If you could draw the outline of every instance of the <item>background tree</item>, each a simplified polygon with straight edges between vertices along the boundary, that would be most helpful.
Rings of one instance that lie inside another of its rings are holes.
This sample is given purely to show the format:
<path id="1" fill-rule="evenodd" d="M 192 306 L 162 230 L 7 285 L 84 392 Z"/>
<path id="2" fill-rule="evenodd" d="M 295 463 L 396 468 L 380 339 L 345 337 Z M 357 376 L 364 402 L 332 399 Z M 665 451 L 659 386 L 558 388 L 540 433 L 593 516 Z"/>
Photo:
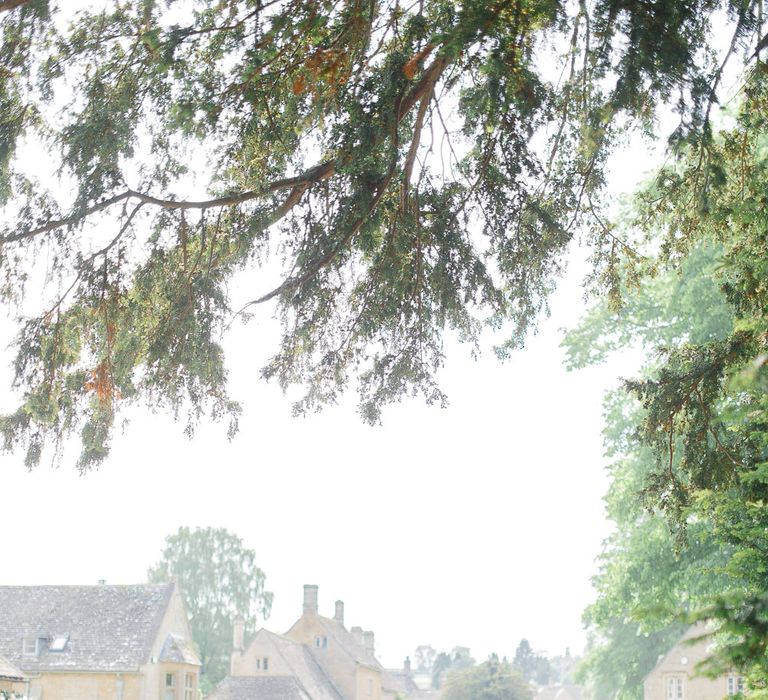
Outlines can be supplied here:
<path id="1" fill-rule="evenodd" d="M 474 665 L 476 661 L 472 657 L 469 648 L 458 646 L 452 649 L 450 653 L 444 652 L 438 653 L 432 667 L 432 688 L 438 689 L 443 687 L 445 679 L 450 672 L 470 667 Z"/>
<path id="2" fill-rule="evenodd" d="M 492 655 L 489 660 L 481 664 L 459 670 L 452 671 L 447 677 L 442 696 L 446 700 L 531 700 L 533 696 L 531 689 L 518 672 L 506 661 L 499 661 L 497 655 Z"/>
<path id="3" fill-rule="evenodd" d="M 416 670 L 424 672 L 431 672 L 437 656 L 437 651 L 430 645 L 421 645 L 416 648 L 414 655 Z"/>
<path id="4" fill-rule="evenodd" d="M 546 685 L 549 681 L 551 673 L 548 659 L 543 655 L 534 653 L 528 640 L 524 638 L 519 643 L 512 662 L 513 667 L 517 669 L 526 681 L 534 681 L 539 684 Z"/>
<path id="5" fill-rule="evenodd" d="M 270 614 L 273 594 L 265 590 L 265 573 L 255 565 L 255 552 L 244 547 L 241 539 L 225 529 L 181 527 L 176 534 L 168 535 L 161 559 L 147 571 L 149 582 L 164 582 L 175 576 L 181 586 L 194 637 L 202 663 L 200 684 L 203 692 L 208 692 L 228 672 L 233 636 L 233 620 L 240 615 L 245 620 L 247 633 L 255 631 L 258 618 L 265 620 Z"/>
<path id="6" fill-rule="evenodd" d="M 0 201 L 0 295 L 5 303 L 20 303 L 26 289 L 48 281 L 43 293 L 28 294 L 19 312 L 15 384 L 22 392 L 19 408 L 0 423 L 5 448 L 24 447 L 28 466 L 36 465 L 46 444 L 56 447 L 73 432 L 82 438 L 81 470 L 105 459 L 117 410 L 130 400 L 186 413 L 189 432 L 205 412 L 230 419 L 233 432 L 239 407 L 227 394 L 227 375 L 220 339 L 235 317 L 244 318 L 261 304 L 276 303 L 285 333 L 262 376 L 307 389 L 295 411 L 315 411 L 355 384 L 364 420 L 377 422 L 383 405 L 419 391 L 432 404 L 446 400 L 434 377 L 443 360 L 444 332 L 476 344 L 484 327 L 504 328 L 497 350 L 503 356 L 520 343 L 546 301 L 569 243 L 578 231 L 594 250 L 596 284 L 616 296 L 618 255 L 626 247 L 600 213 L 605 160 L 631 124 L 654 132 L 656 105 L 672 100 L 681 118 L 673 144 L 708 147 L 710 114 L 726 64 L 703 47 L 713 46 L 711 19 L 734 32 L 728 58 L 739 45 L 755 49 L 761 17 L 759 0 L 593 0 L 427 0 L 406 7 L 397 2 L 302 0 L 194 0 L 171 8 L 160 2 L 116 3 L 77 14 L 46 0 L 32 0 L 0 13 Z M 283 281 L 270 289 L 252 270 L 275 256 L 284 269 Z M 231 280 L 249 270 L 247 297 L 232 299 Z M 42 144 L 41 154 L 26 158 L 25 142 Z M 553 54 L 564 76 L 551 81 Z M 189 172 L 193 163 L 205 164 L 206 172 Z"/>

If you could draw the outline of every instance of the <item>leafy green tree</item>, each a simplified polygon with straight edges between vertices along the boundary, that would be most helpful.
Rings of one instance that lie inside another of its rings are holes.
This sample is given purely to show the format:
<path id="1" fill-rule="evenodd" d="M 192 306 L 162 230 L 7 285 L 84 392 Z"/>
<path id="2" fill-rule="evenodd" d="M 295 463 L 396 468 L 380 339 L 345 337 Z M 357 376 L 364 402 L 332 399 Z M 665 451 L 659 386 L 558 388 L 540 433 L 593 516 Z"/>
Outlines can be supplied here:
<path id="1" fill-rule="evenodd" d="M 728 555 L 721 542 L 714 540 L 709 523 L 693 523 L 688 526 L 685 548 L 667 523 L 641 496 L 657 466 L 652 450 L 637 441 L 635 432 L 645 413 L 636 400 L 623 389 L 609 394 L 604 401 L 605 424 L 603 434 L 611 483 L 605 499 L 607 515 L 617 525 L 613 534 L 604 542 L 598 574 L 593 579 L 598 598 L 585 612 L 584 619 L 590 633 L 590 645 L 577 673 L 594 700 L 641 700 L 643 678 L 655 665 L 658 655 L 675 643 L 686 627 L 679 614 L 695 610 L 735 583 L 721 572 Z M 726 337 L 733 326 L 732 313 L 715 280 L 723 249 L 711 244 L 694 247 L 678 270 L 645 280 L 637 292 L 625 295 L 625 306 L 614 312 L 607 301 L 594 307 L 575 330 L 569 332 L 563 340 L 569 366 L 575 368 L 602 361 L 609 353 L 631 344 L 640 344 L 651 352 L 660 346 L 675 348 L 690 342 L 712 342 Z M 647 377 L 659 368 L 659 357 L 653 352 L 642 371 Z"/>
<path id="2" fill-rule="evenodd" d="M 254 632 L 259 618 L 266 619 L 270 613 L 273 595 L 265 589 L 265 573 L 255 565 L 255 552 L 244 547 L 240 538 L 223 528 L 195 528 L 180 527 L 178 532 L 167 537 L 161 559 L 148 570 L 148 581 L 163 582 L 173 577 L 177 579 L 182 590 L 194 637 L 201 659 L 201 689 L 207 693 L 228 672 L 233 636 L 233 620 L 239 616 L 245 620 L 246 632 Z"/>
<path id="3" fill-rule="evenodd" d="M 446 400 L 434 377 L 442 362 L 445 330 L 475 344 L 484 325 L 505 329 L 498 351 L 503 356 L 520 343 L 546 301 L 568 244 L 579 230 L 593 248 L 597 282 L 615 294 L 619 253 L 625 246 L 600 214 L 605 161 L 629 124 L 653 131 L 657 104 L 673 101 L 682 118 L 673 143 L 705 148 L 710 140 L 709 118 L 724 68 L 704 47 L 712 44 L 712 18 L 728 17 L 734 46 L 752 46 L 761 17 L 758 0 L 492 0 L 427 0 L 409 5 L 368 0 L 191 0 L 187 3 L 113 3 L 76 14 L 47 0 L 7 1 L 0 6 L 0 201 L 0 296 L 7 303 L 19 302 L 30 283 L 49 282 L 42 294 L 28 294 L 20 312 L 15 377 L 22 403 L 0 423 L 5 448 L 24 447 L 28 466 L 38 464 L 43 448 L 79 432 L 83 471 L 105 459 L 117 410 L 123 403 L 140 401 L 187 414 L 188 432 L 206 412 L 235 424 L 239 407 L 227 394 L 227 374 L 220 338 L 236 316 L 244 319 L 260 304 L 275 303 L 285 332 L 262 376 L 307 388 L 295 411 L 314 411 L 356 384 L 363 419 L 378 422 L 382 406 L 414 392 L 439 405 Z M 229 296 L 232 277 L 268 262 L 284 263 L 284 280 L 270 289 L 258 274 L 245 304 Z M 24 143 L 43 143 L 45 157 L 28 158 Z M 552 82 L 552 58 L 564 68 L 563 80 Z M 48 186 L 45 169 L 62 177 L 62 187 Z M 202 175 L 208 186 L 194 186 L 192 175 Z M 554 47 L 547 59 L 538 60 L 544 46 Z"/>
<path id="4" fill-rule="evenodd" d="M 447 677 L 442 696 L 446 700 L 532 700 L 533 692 L 517 670 L 508 662 L 499 660 L 494 654 L 489 660 L 481 664 L 460 670 L 452 671 Z"/>
<path id="5" fill-rule="evenodd" d="M 765 592 L 765 575 L 768 570 L 767 511 L 768 416 L 765 397 L 768 294 L 765 287 L 767 250 L 766 243 L 767 128 L 768 83 L 763 65 L 756 66 L 745 83 L 734 127 L 714 137 L 706 152 L 688 150 L 680 161 L 663 169 L 638 198 L 636 228 L 654 240 L 657 253 L 650 267 L 675 271 L 690 280 L 691 270 L 685 268 L 707 247 L 718 254 L 693 277 L 692 285 L 717 289 L 725 304 L 704 305 L 694 297 L 670 308 L 690 321 L 682 324 L 651 311 L 655 321 L 646 337 L 661 348 L 642 376 L 625 384 L 638 403 L 631 406 L 619 398 L 613 440 L 619 458 L 611 492 L 624 500 L 609 512 L 619 525 L 615 540 L 608 543 L 605 565 L 598 578 L 599 601 L 587 614 L 602 639 L 587 659 L 586 673 L 612 697 L 611 683 L 638 698 L 642 668 L 652 661 L 652 654 L 633 654 L 638 663 L 629 663 L 631 625 L 643 635 L 666 620 L 671 624 L 706 619 L 719 623 L 719 651 L 706 667 L 713 674 L 735 666 L 747 670 L 754 688 L 763 683 L 768 667 L 768 597 Z M 628 503 L 633 497 L 646 508 L 642 514 Z M 635 598 L 621 599 L 623 588 Z M 571 357 L 586 357 L 583 347 Z M 621 464 L 629 454 L 635 464 Z"/>

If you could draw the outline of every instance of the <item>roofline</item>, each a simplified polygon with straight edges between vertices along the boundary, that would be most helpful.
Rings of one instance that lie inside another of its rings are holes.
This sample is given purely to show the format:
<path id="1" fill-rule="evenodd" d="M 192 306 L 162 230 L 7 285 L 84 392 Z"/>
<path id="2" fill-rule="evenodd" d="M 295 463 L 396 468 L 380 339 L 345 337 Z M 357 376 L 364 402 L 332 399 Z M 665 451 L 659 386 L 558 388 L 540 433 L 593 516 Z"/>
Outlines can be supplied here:
<path id="1" fill-rule="evenodd" d="M 386 669 L 374 658 L 375 665 L 359 660 L 349 651 L 343 643 L 339 642 L 339 644 L 347 655 L 358 665 L 376 671 L 381 672 Z M 351 635 L 351 633 L 345 628 L 334 618 L 328 618 L 324 616 L 318 615 L 316 616 L 323 622 L 331 623 L 332 626 L 337 625 L 341 626 L 345 634 Z M 366 654 L 368 653 L 366 647 L 361 647 Z M 353 641 L 360 646 L 354 638 Z"/>
<path id="2" fill-rule="evenodd" d="M 665 662 L 675 648 L 683 642 L 685 641 L 688 634 L 698 626 L 695 623 L 688 626 L 684 631 L 670 647 L 666 652 L 660 655 L 654 665 L 642 678 L 642 683 L 644 684 L 648 677 L 661 665 Z"/>
<path id="3" fill-rule="evenodd" d="M 162 584 L 143 584 L 147 585 L 165 586 L 167 591 L 165 597 L 164 603 L 151 628 L 151 636 L 145 645 L 145 649 L 142 657 L 144 665 L 150 661 L 152 648 L 157 638 L 164 619 L 168 611 L 173 594 L 178 588 L 176 580 L 175 579 Z M 183 596 L 180 595 L 183 605 Z M 184 609 L 185 614 L 188 612 Z"/>

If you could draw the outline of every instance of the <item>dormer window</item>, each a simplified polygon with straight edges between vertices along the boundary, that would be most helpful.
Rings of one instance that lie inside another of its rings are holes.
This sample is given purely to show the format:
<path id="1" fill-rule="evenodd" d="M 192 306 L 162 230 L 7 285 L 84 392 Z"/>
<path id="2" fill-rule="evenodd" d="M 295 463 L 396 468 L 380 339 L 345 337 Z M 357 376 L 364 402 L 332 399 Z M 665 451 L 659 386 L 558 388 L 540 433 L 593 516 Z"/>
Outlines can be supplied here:
<path id="1" fill-rule="evenodd" d="M 37 656 L 39 652 L 39 645 L 37 637 L 24 637 L 22 641 L 22 652 L 23 656 Z"/>
<path id="2" fill-rule="evenodd" d="M 58 652 L 64 651 L 69 640 L 69 635 L 55 635 L 49 646 L 49 651 Z"/>

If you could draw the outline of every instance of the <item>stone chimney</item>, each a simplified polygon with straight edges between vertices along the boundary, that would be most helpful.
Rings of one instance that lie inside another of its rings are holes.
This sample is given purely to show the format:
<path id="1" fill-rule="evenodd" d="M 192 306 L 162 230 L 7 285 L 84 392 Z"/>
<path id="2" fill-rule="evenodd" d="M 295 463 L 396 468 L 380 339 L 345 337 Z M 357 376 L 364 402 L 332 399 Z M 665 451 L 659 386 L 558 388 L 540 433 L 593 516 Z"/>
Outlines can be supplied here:
<path id="1" fill-rule="evenodd" d="M 362 628 L 358 626 L 353 626 L 350 631 L 353 637 L 358 644 L 362 647 L 364 646 L 363 632 Z"/>
<path id="2" fill-rule="evenodd" d="M 318 615 L 318 585 L 305 584 L 304 586 L 303 615 Z"/>
<path id="3" fill-rule="evenodd" d="M 335 610 L 334 619 L 342 626 L 344 626 L 344 602 L 338 599 L 335 603 Z"/>
<path id="4" fill-rule="evenodd" d="M 237 651 L 241 652 L 244 651 L 244 640 L 245 622 L 242 616 L 237 616 L 233 623 L 233 651 Z"/>
<path id="5" fill-rule="evenodd" d="M 364 646 L 366 651 L 370 656 L 375 657 L 375 640 L 373 631 L 363 631 Z"/>
<path id="6" fill-rule="evenodd" d="M 410 675 L 411 671 L 411 662 L 409 657 L 406 657 L 404 661 L 403 668 L 405 673 L 409 675 Z"/>

